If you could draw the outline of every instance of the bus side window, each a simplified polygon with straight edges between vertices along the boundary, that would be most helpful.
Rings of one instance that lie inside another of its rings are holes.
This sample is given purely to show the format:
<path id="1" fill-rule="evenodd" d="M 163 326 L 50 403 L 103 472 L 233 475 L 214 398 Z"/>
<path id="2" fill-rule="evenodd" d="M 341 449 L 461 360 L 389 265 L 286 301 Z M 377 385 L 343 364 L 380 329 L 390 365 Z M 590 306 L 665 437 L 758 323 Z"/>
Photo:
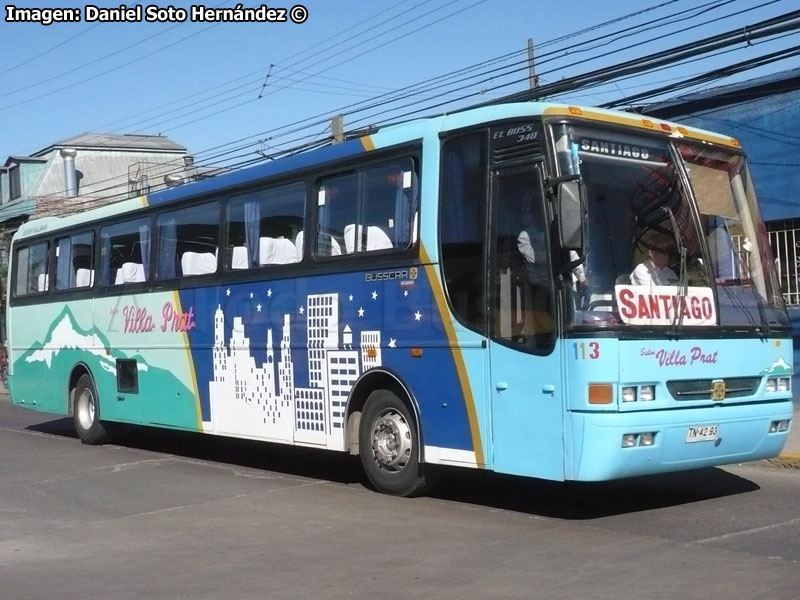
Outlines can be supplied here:
<path id="1" fill-rule="evenodd" d="M 233 198 L 229 204 L 227 213 L 228 243 L 226 265 L 233 270 L 248 269 L 268 265 L 287 264 L 299 262 L 302 258 L 302 247 L 306 190 L 305 183 L 297 183 L 275 188 L 257 190 Z"/>
<path id="2" fill-rule="evenodd" d="M 363 212 L 363 226 L 355 237 L 357 251 L 369 251 L 396 248 L 406 248 L 410 246 L 414 237 L 412 230 L 418 210 L 418 182 L 413 160 L 409 158 L 366 169 L 364 178 L 365 188 L 365 198 Z"/>
<path id="3" fill-rule="evenodd" d="M 159 239 L 157 262 L 157 278 L 162 279 L 215 273 L 217 269 L 219 234 L 219 204 L 213 202 L 160 214 L 157 219 L 157 227 Z"/>
<path id="4" fill-rule="evenodd" d="M 14 289 L 16 297 L 37 293 L 46 292 L 49 288 L 48 266 L 49 242 L 42 242 L 17 249 L 15 258 L 16 272 Z"/>
<path id="5" fill-rule="evenodd" d="M 318 257 L 407 248 L 416 242 L 419 217 L 419 186 L 414 161 L 410 158 L 404 158 L 364 168 L 356 172 L 325 178 L 320 184 L 317 197 L 318 223 L 315 253 Z"/>
<path id="6" fill-rule="evenodd" d="M 484 131 L 447 140 L 444 144 L 439 216 L 441 259 L 445 288 L 455 314 L 465 325 L 478 332 L 485 332 L 485 231 L 487 199 L 487 176 L 486 135 Z"/>
<path id="7" fill-rule="evenodd" d="M 113 286 L 146 281 L 150 280 L 151 234 L 150 219 L 140 219 L 133 221 L 104 227 L 100 233 L 101 254 L 100 265 L 100 284 Z"/>
<path id="8" fill-rule="evenodd" d="M 87 232 L 57 239 L 56 245 L 56 289 L 65 290 L 92 286 L 94 281 L 94 232 Z"/>

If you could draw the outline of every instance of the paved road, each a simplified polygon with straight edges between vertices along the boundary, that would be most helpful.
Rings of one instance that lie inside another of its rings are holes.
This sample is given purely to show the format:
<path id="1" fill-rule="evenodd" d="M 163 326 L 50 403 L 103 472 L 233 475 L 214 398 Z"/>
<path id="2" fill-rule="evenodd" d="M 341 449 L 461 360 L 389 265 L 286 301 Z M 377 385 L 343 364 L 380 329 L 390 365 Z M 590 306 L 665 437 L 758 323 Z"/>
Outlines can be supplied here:
<path id="1" fill-rule="evenodd" d="M 67 419 L 21 410 L 0 398 L 0 599 L 250 598 L 482 598 L 566 598 L 797 599 L 800 592 L 800 471 L 758 464 L 593 485 L 567 485 L 462 471 L 447 474 L 441 491 L 432 497 L 409 500 L 378 495 L 362 487 L 357 461 L 345 456 L 192 435 L 135 429 L 116 445 L 89 447 L 79 444 Z"/>

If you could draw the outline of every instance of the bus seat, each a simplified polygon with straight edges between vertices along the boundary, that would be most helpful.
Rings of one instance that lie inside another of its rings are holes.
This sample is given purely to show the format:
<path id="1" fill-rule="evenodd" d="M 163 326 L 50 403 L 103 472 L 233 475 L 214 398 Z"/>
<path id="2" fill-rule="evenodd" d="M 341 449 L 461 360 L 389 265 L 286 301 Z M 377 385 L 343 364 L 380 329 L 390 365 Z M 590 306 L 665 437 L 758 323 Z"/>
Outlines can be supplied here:
<path id="1" fill-rule="evenodd" d="M 89 287 L 93 285 L 94 273 L 93 269 L 78 268 L 76 271 L 75 287 Z"/>
<path id="2" fill-rule="evenodd" d="M 317 236 L 317 248 L 318 256 L 338 256 L 342 254 L 341 246 L 335 237 L 327 233 L 319 232 Z M 325 254 L 324 250 L 326 243 L 326 241 L 330 248 L 330 254 Z M 302 239 L 301 241 L 301 248 L 302 246 Z"/>
<path id="3" fill-rule="evenodd" d="M 146 281 L 143 264 L 140 263 L 126 262 L 117 270 L 114 285 L 118 285 L 128 283 L 141 282 Z"/>
<path id="4" fill-rule="evenodd" d="M 341 246 L 336 238 L 330 235 L 331 249 L 331 256 L 338 256 L 342 254 Z"/>
<path id="5" fill-rule="evenodd" d="M 366 251 L 370 251 L 393 248 L 393 245 L 388 235 L 379 226 L 367 226 L 367 236 Z M 345 249 L 348 254 L 353 253 L 355 249 L 355 238 L 356 224 L 351 224 L 344 227 Z M 358 230 L 360 236 L 362 229 L 359 225 Z"/>
<path id="6" fill-rule="evenodd" d="M 295 244 L 296 252 L 298 257 L 298 261 L 302 259 L 303 255 L 304 237 L 304 233 L 302 230 L 297 233 L 295 240 Z"/>
<path id="7" fill-rule="evenodd" d="M 201 253 L 187 251 L 182 254 L 181 261 L 182 275 L 200 275 L 204 274 L 215 273 L 217 269 L 217 258 L 216 254 L 211 252 Z"/>
<path id="8" fill-rule="evenodd" d="M 591 293 L 589 299 L 589 303 L 587 309 L 593 311 L 613 312 L 614 303 L 613 294 Z"/>
<path id="9" fill-rule="evenodd" d="M 299 262 L 296 247 L 289 239 L 281 238 L 261 237 L 259 241 L 259 265 L 276 264 L 287 264 Z"/>
<path id="10" fill-rule="evenodd" d="M 247 246 L 236 246 L 232 248 L 231 267 L 233 269 L 249 269 L 249 256 Z"/>
<path id="11" fill-rule="evenodd" d="M 49 287 L 49 274 L 40 274 L 38 277 L 37 287 L 37 291 L 47 291 Z"/>

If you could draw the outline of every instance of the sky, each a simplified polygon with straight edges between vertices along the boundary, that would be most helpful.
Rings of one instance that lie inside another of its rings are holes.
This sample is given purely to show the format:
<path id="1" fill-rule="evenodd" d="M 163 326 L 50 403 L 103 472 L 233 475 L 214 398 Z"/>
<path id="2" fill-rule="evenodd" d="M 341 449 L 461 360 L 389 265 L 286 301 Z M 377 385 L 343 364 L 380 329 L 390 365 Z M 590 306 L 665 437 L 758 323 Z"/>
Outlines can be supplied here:
<path id="1" fill-rule="evenodd" d="M 79 8 L 80 22 L 42 24 L 10 22 L 6 3 L 0 27 L 0 156 L 26 155 L 83 132 L 161 134 L 188 148 L 201 165 L 263 154 L 329 135 L 329 118 L 343 112 L 345 130 L 431 114 L 527 89 L 526 40 L 532 39 L 540 85 L 710 36 L 736 29 L 797 9 L 797 0 L 559 0 L 303 0 L 304 12 L 291 0 L 277 0 L 268 7 L 287 10 L 287 22 L 191 22 L 190 2 L 171 2 L 174 7 L 187 9 L 186 21 L 146 22 L 147 9 L 166 8 L 170 3 L 126 3 L 127 8 L 141 7 L 143 20 L 125 23 L 87 22 L 85 0 L 14 2 L 15 7 L 28 9 Z M 557 100 L 592 106 L 800 43 L 797 32 L 778 40 L 737 45 L 730 52 L 596 88 L 562 95 Z M 723 80 L 727 84 L 800 66 L 797 56 Z M 205 8 L 233 8 L 237 3 L 208 0 Z M 386 100 L 401 92 L 420 92 L 390 105 Z M 93 6 L 118 8 L 121 2 L 97 2 Z M 448 79 L 432 81 L 420 90 L 416 85 L 451 73 Z M 303 23 L 292 23 L 288 14 L 306 16 Z M 244 7 L 261 7 L 261 3 L 244 1 Z"/>

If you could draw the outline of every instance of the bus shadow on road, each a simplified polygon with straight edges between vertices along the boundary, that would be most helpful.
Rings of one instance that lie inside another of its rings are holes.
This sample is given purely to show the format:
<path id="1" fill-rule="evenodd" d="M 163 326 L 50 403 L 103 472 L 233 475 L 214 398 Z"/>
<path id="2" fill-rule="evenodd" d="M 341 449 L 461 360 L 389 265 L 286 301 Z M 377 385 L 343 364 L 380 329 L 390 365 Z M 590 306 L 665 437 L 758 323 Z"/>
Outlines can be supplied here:
<path id="1" fill-rule="evenodd" d="M 584 520 L 669 507 L 756 491 L 760 489 L 754 482 L 719 468 L 710 468 L 596 483 L 558 482 L 503 475 L 489 472 L 451 468 L 435 468 L 440 483 L 428 494 L 434 498 L 535 515 L 572 520 Z M 358 458 L 343 453 L 147 427 L 126 426 L 114 432 L 112 444 L 122 447 L 272 472 L 309 479 L 320 479 L 347 485 L 363 483 L 364 478 Z M 76 439 L 72 418 L 61 418 L 29 426 L 29 430 Z"/>
<path id="2" fill-rule="evenodd" d="M 113 427 L 109 444 L 121 447 L 179 456 L 184 458 L 232 465 L 311 479 L 321 479 L 344 484 L 358 484 L 363 478 L 358 458 L 339 452 L 235 438 L 141 426 L 126 425 Z M 72 418 L 63 418 L 28 426 L 28 430 L 77 439 Z"/>
<path id="3" fill-rule="evenodd" d="M 494 508 L 569 520 L 584 520 L 670 507 L 756 491 L 761 488 L 753 482 L 719 468 L 703 469 L 632 478 L 606 482 L 558 482 L 481 472 L 448 471 L 442 475 L 441 485 L 431 494 L 442 499 L 472 503 Z"/>

